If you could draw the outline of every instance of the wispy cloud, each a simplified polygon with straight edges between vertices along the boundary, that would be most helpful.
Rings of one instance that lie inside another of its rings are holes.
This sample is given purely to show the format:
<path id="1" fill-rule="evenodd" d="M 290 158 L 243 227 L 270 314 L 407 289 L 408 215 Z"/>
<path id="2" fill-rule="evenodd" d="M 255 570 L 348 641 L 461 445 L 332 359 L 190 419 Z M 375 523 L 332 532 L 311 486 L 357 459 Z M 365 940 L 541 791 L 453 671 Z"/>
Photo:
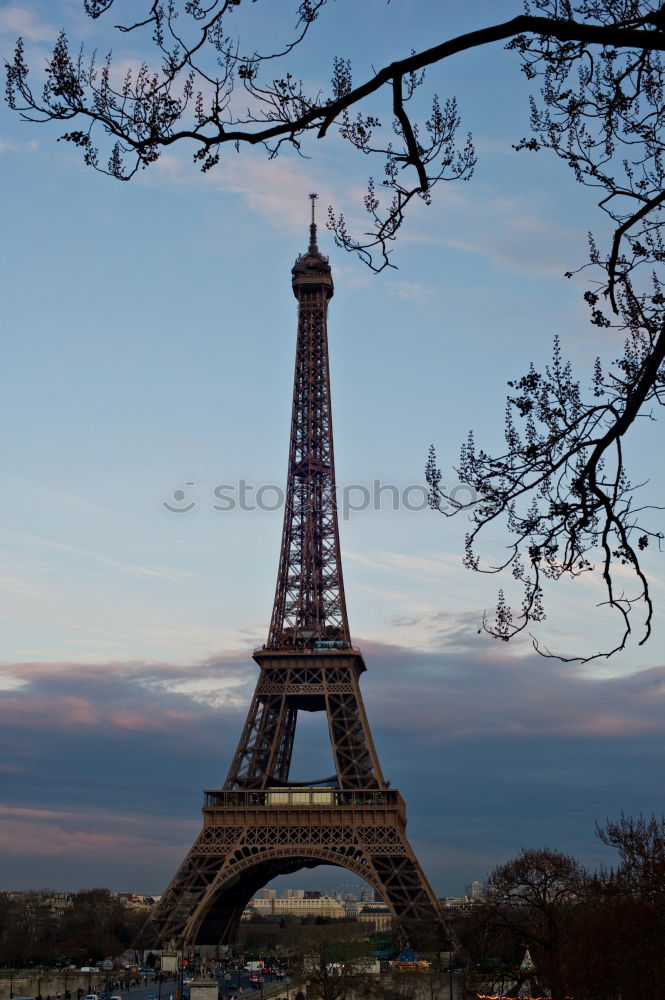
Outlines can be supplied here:
<path id="1" fill-rule="evenodd" d="M 30 140 L 26 142 L 19 142 L 0 137 L 0 156 L 6 153 L 35 152 L 39 147 L 39 142 L 36 140 Z"/>
<path id="2" fill-rule="evenodd" d="M 72 554 L 83 557 L 128 575 L 140 578 L 158 578 L 174 582 L 186 579 L 193 579 L 195 575 L 187 571 L 182 571 L 165 568 L 145 566 L 120 561 L 104 554 L 59 541 L 17 532 L 0 531 L 0 544 L 17 547 L 26 547 Z"/>
<path id="3" fill-rule="evenodd" d="M 34 42 L 49 41 L 55 41 L 59 30 L 52 25 L 39 19 L 34 10 L 16 5 L 11 5 L 0 10 L 0 34 L 15 37 L 19 36 Z"/>
<path id="4" fill-rule="evenodd" d="M 388 293 L 411 302 L 425 302 L 436 294 L 436 289 L 431 286 L 420 283 L 398 280 L 394 280 L 388 287 Z"/>
<path id="5" fill-rule="evenodd" d="M 320 205 L 319 222 L 324 225 L 325 208 L 331 197 L 332 185 L 312 170 L 311 165 L 305 166 L 299 161 L 295 164 L 286 157 L 270 160 L 256 155 L 255 151 L 236 153 L 227 149 L 221 166 L 205 175 L 191 169 L 191 163 L 183 157 L 173 154 L 162 154 L 154 169 L 154 173 L 167 182 L 179 185 L 195 186 L 240 196 L 249 208 L 273 226 L 295 232 L 302 232 L 308 221 L 308 206 L 305 196 L 311 191 L 318 192 Z"/>
<path id="6" fill-rule="evenodd" d="M 503 269 L 535 276 L 551 276 L 560 278 L 570 266 L 571 250 L 575 259 L 586 250 L 586 233 L 564 225 L 557 220 L 554 206 L 549 206 L 541 199 L 513 196 L 499 196 L 493 188 L 476 183 L 472 188 L 450 185 L 439 191 L 430 208 L 418 205 L 403 236 L 404 242 L 443 245 L 485 257 Z"/>
<path id="7" fill-rule="evenodd" d="M 22 688 L 27 682 L 26 680 L 14 675 L 0 673 L 0 692 L 5 691 L 11 691 Z"/>

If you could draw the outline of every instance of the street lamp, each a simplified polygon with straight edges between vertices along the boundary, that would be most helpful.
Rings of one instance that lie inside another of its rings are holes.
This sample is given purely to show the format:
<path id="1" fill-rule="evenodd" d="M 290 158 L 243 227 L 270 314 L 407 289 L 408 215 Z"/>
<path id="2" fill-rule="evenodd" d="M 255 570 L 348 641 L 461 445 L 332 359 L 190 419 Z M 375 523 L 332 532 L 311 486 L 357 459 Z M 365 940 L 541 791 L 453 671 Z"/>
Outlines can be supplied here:
<path id="1" fill-rule="evenodd" d="M 110 973 L 113 968 L 113 963 L 110 959 L 106 959 L 103 963 L 103 966 L 105 978 L 105 992 L 108 997 L 110 990 Z"/>

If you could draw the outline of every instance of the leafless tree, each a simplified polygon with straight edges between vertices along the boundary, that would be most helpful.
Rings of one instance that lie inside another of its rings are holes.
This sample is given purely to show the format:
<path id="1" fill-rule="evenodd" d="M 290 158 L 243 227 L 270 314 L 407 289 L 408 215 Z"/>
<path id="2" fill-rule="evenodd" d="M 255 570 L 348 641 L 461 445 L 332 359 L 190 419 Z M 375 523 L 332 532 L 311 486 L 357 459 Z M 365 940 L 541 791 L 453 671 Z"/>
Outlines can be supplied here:
<path id="1" fill-rule="evenodd" d="M 323 1000 L 341 1000 L 364 993 L 369 967 L 373 963 L 368 954 L 369 948 L 366 938 L 352 924 L 346 924 L 346 933 L 339 935 L 334 932 L 340 929 L 335 927 L 332 934 L 330 926 L 326 935 L 312 933 L 301 940 L 304 947 L 300 979 L 308 984 L 307 993 Z"/>
<path id="2" fill-rule="evenodd" d="M 622 887 L 643 899 L 656 901 L 660 908 L 663 927 L 665 933 L 665 817 L 626 816 L 623 812 L 618 820 L 607 820 L 603 826 L 597 825 L 597 833 L 601 840 L 618 851 L 620 863 L 615 874 Z"/>
<path id="3" fill-rule="evenodd" d="M 507 943 L 512 943 L 513 962 L 517 964 L 522 960 L 525 943 L 531 948 L 539 979 L 550 989 L 553 1000 L 558 1000 L 566 995 L 565 967 L 569 946 L 575 943 L 575 922 L 572 918 L 585 896 L 588 877 L 581 865 L 573 858 L 548 848 L 524 850 L 515 858 L 497 867 L 489 878 L 490 891 L 485 909 L 491 918 L 495 933 Z"/>
<path id="4" fill-rule="evenodd" d="M 665 819 L 623 816 L 618 821 L 609 821 L 596 829 L 603 842 L 617 849 L 620 861 L 616 868 L 588 874 L 574 859 L 550 849 L 523 850 L 517 857 L 497 867 L 490 877 L 488 897 L 459 919 L 457 929 L 472 970 L 467 982 L 476 995 L 506 993 L 527 975 L 520 967 L 527 943 L 534 965 L 535 985 L 548 988 L 554 998 L 567 996 L 582 1000 L 635 1000 L 652 992 L 665 973 L 665 897 L 663 876 Z"/>
<path id="5" fill-rule="evenodd" d="M 286 144 L 301 153 L 310 134 L 321 140 L 334 128 L 354 149 L 381 161 L 381 181 L 370 180 L 364 201 L 370 228 L 361 236 L 351 233 L 343 216 L 329 209 L 329 225 L 339 245 L 357 253 L 376 271 L 391 265 L 391 249 L 412 200 L 429 201 L 438 182 L 470 179 L 477 159 L 470 136 L 458 138 L 460 119 L 455 100 L 431 96 L 429 112 L 419 119 L 415 95 L 425 84 L 425 69 L 464 51 L 504 39 L 540 92 L 531 106 L 531 133 L 515 145 L 524 151 L 550 150 L 570 166 L 576 181 L 595 190 L 599 206 L 612 225 L 607 246 L 590 241 L 590 259 L 570 270 L 588 270 L 587 300 L 592 325 L 624 333 L 624 353 L 583 380 L 576 377 L 556 346 L 553 364 L 539 372 L 533 367 L 511 383 L 504 452 L 493 456 L 469 441 L 462 449 L 458 475 L 477 492 L 472 504 L 446 494 L 433 450 L 427 468 L 431 505 L 447 514 L 467 510 L 473 523 L 466 544 L 466 566 L 485 573 L 509 570 L 525 591 L 522 607 L 515 611 L 500 592 L 495 620 L 483 626 L 504 641 L 543 620 L 543 583 L 590 572 L 598 566 L 606 587 L 606 601 L 620 617 L 618 636 L 598 657 L 624 648 L 633 630 L 631 614 L 636 605 L 643 610 L 639 642 L 650 635 L 653 607 L 648 578 L 639 558 L 646 547 L 661 543 L 662 532 L 653 526 L 626 471 L 624 439 L 638 418 L 650 419 L 662 400 L 665 347 L 665 298 L 662 287 L 663 123 L 663 51 L 665 47 L 665 7 L 660 0 L 528 0 L 523 14 L 408 54 L 354 85 L 348 60 L 335 59 L 329 91 L 312 93 L 287 69 L 294 47 L 306 43 L 328 0 L 300 0 L 291 37 L 268 53 L 242 43 L 234 34 L 240 0 L 131 0 L 131 18 L 114 26 L 120 34 L 149 35 L 159 60 L 158 68 L 141 65 L 116 82 L 110 55 L 100 62 L 80 49 L 74 56 L 64 33 L 58 39 L 41 88 L 34 88 L 20 39 L 7 70 L 7 100 L 26 120 L 66 122 L 63 138 L 81 148 L 86 164 L 123 181 L 156 162 L 162 152 L 177 143 L 191 143 L 195 162 L 205 171 L 221 165 L 224 153 L 246 145 L 262 147 L 273 158 Z M 511 537 L 506 557 L 496 565 L 484 563 L 477 550 L 486 528 L 500 523 Z M 109 17 L 122 0 L 81 0 L 90 18 Z M 374 104 L 385 89 L 391 94 L 391 121 L 384 125 Z"/>

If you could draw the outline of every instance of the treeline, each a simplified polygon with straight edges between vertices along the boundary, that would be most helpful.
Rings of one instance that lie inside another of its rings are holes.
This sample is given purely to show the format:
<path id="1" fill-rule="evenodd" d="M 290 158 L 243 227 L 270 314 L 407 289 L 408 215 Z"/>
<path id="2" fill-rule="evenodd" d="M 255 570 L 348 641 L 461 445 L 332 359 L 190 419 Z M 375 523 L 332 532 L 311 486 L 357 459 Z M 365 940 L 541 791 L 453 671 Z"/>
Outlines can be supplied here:
<path id="1" fill-rule="evenodd" d="M 468 995 L 502 993 L 521 978 L 527 993 L 535 997 L 549 991 L 553 1000 L 638 1000 L 665 995 L 665 819 L 623 817 L 596 830 L 603 842 L 618 849 L 619 861 L 617 868 L 589 874 L 575 859 L 551 849 L 523 850 L 519 856 L 496 868 L 489 878 L 487 898 L 454 921 L 460 951 L 458 957 L 466 966 Z M 527 945 L 533 962 L 534 971 L 520 970 Z"/>
<path id="2" fill-rule="evenodd" d="M 106 889 L 92 889 L 75 893 L 71 905 L 56 909 L 49 900 L 49 893 L 29 892 L 13 898 L 0 894 L 0 964 L 17 968 L 31 965 L 45 965 L 50 966 L 72 964 L 79 966 L 100 961 L 109 956 L 119 955 L 134 944 L 146 919 L 146 914 L 128 908 Z"/>

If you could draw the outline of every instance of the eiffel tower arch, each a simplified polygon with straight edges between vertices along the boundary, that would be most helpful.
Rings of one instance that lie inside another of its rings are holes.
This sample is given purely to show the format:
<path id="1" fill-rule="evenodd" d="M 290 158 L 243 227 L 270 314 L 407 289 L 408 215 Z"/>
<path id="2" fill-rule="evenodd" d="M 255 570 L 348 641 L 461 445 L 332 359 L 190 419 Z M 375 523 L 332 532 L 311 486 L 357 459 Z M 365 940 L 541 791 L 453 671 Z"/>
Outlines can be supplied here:
<path id="1" fill-rule="evenodd" d="M 174 941 L 181 947 L 232 942 L 242 911 L 255 892 L 277 876 L 324 864 L 338 865 L 363 879 L 381 895 L 406 937 L 413 939 L 424 926 L 444 931 L 441 908 L 408 841 L 404 800 L 383 777 L 360 693 L 359 678 L 366 668 L 361 652 L 352 645 L 346 611 L 337 519 L 326 313 L 334 290 L 330 266 L 318 249 L 313 196 L 309 247 L 292 268 L 292 287 L 298 302 L 298 325 L 286 501 L 276 593 L 267 643 L 253 654 L 260 673 L 241 737 L 223 788 L 205 792 L 202 831 L 161 898 L 152 919 L 152 936 L 159 941 Z M 333 776 L 298 783 L 289 779 L 298 712 L 325 712 L 335 771 Z"/>

